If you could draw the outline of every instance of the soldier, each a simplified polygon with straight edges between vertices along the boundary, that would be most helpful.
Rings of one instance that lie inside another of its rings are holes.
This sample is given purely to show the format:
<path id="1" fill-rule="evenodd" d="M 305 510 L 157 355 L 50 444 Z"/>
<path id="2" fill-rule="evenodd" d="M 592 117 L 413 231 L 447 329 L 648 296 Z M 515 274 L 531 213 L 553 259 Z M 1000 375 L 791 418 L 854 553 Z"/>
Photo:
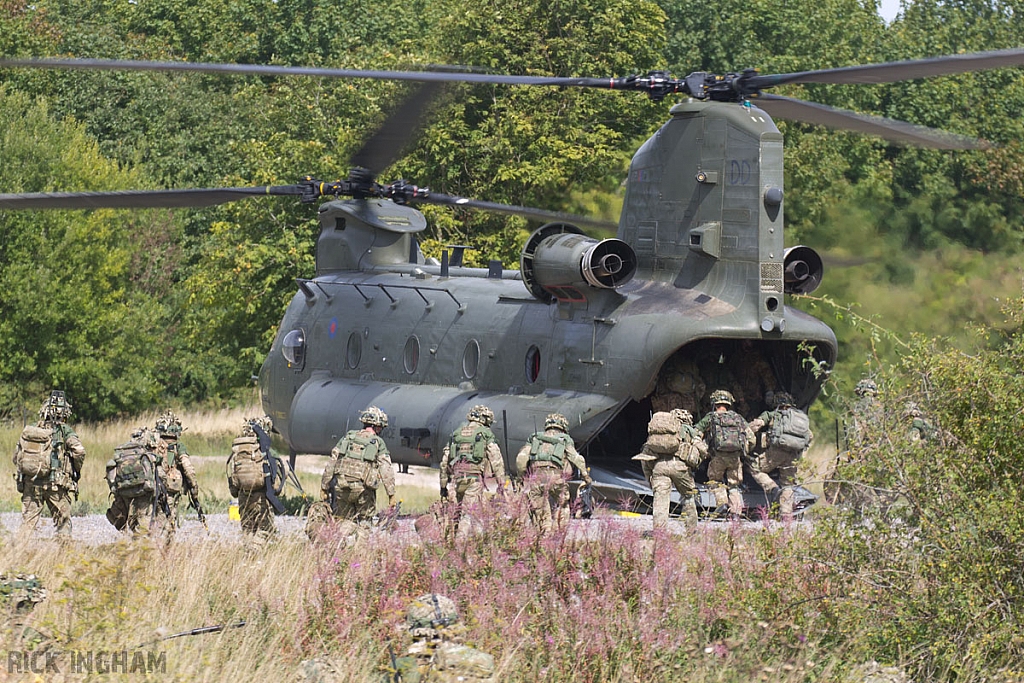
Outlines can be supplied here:
<path id="1" fill-rule="evenodd" d="M 406 623 L 413 640 L 404 656 L 396 658 L 388 669 L 388 675 L 406 683 L 493 683 L 495 664 L 492 656 L 462 643 L 466 626 L 460 621 L 454 602 L 445 596 L 436 594 L 427 594 L 419 597 L 408 607 Z"/>
<path id="2" fill-rule="evenodd" d="M 877 426 L 881 424 L 882 408 L 878 398 L 879 390 L 877 385 L 872 379 L 861 379 L 855 387 L 855 393 L 857 397 L 852 410 L 852 423 L 847 429 L 847 449 L 852 450 L 861 448 L 868 437 L 868 429 L 872 426 Z"/>
<path id="3" fill-rule="evenodd" d="M 467 415 L 467 421 L 454 431 L 448 444 L 444 448 L 440 468 L 440 487 L 442 499 L 457 503 L 458 530 L 457 535 L 464 538 L 471 531 L 472 519 L 465 511 L 483 503 L 484 497 L 485 479 L 488 474 L 492 476 L 500 490 L 506 483 L 502 453 L 490 428 L 495 414 L 485 405 L 475 405 Z M 448 488 L 453 482 L 454 492 Z"/>
<path id="4" fill-rule="evenodd" d="M 566 528 L 570 516 L 568 479 L 572 477 L 572 467 L 578 469 L 586 485 L 593 484 L 585 460 L 576 450 L 572 439 L 568 432 L 568 421 L 565 416 L 555 413 L 546 417 L 544 431 L 535 433 L 517 454 L 516 463 L 518 474 L 523 478 L 532 521 L 542 533 L 547 534 L 554 528 Z"/>
<path id="5" fill-rule="evenodd" d="M 778 502 L 782 519 L 792 519 L 794 500 L 794 486 L 797 467 L 797 461 L 801 459 L 813 441 L 808 415 L 795 407 L 795 399 L 788 392 L 774 392 L 774 410 L 766 411 L 750 423 L 750 430 L 756 434 L 763 431 L 765 435 L 765 449 L 762 453 L 752 456 L 749 462 L 753 477 L 765 492 L 770 503 Z M 777 471 L 778 484 L 770 475 Z"/>
<path id="6" fill-rule="evenodd" d="M 173 536 L 178 524 L 178 512 L 180 499 L 183 492 L 188 494 L 190 498 L 198 499 L 198 485 L 194 468 L 187 451 L 179 439 L 183 431 L 181 420 L 170 409 L 157 419 L 155 429 L 167 447 L 167 454 L 162 465 L 158 470 L 167 497 L 168 515 L 166 530 L 169 536 Z"/>
<path id="7" fill-rule="evenodd" d="M 641 461 L 644 473 L 653 490 L 653 529 L 666 529 L 668 521 L 671 491 L 673 485 L 680 494 L 683 508 L 679 519 L 688 527 L 694 526 L 698 520 L 694 495 L 696 491 L 693 474 L 707 455 L 707 448 L 692 426 L 692 415 L 685 409 L 675 409 L 670 412 L 658 412 L 653 415 L 648 427 L 648 438 L 639 454 L 632 459 Z"/>
<path id="8" fill-rule="evenodd" d="M 707 473 L 709 482 L 715 482 L 714 494 L 717 506 L 716 515 L 723 515 L 727 512 L 735 518 L 742 515 L 743 503 L 740 488 L 742 481 L 742 461 L 750 447 L 753 437 L 744 418 L 731 409 L 734 401 L 731 392 L 719 389 L 713 392 L 710 398 L 713 405 L 713 411 L 704 416 L 694 428 L 706 442 L 711 455 Z"/>
<path id="9" fill-rule="evenodd" d="M 62 391 L 53 391 L 40 408 L 38 424 L 26 426 L 19 439 L 13 459 L 17 489 L 22 494 L 23 530 L 30 531 L 36 529 L 44 504 L 49 509 L 54 522 L 58 539 L 64 541 L 70 540 L 72 527 L 71 518 L 71 494 L 77 496 L 79 479 L 86 452 L 76 433 L 66 422 L 70 418 L 72 406 Z"/>
<path id="10" fill-rule="evenodd" d="M 359 430 L 351 430 L 340 440 L 331 453 L 331 459 L 322 475 L 321 486 L 322 499 L 328 503 L 332 515 L 365 527 L 369 525 L 376 510 L 376 490 L 382 483 L 390 505 L 394 507 L 397 503 L 395 488 L 395 475 L 388 448 L 380 434 L 386 428 L 388 419 L 384 411 L 375 406 L 369 406 L 359 415 L 363 428 Z M 312 510 L 307 525 L 307 534 L 314 538 L 319 527 L 326 519 L 314 519 Z"/>
<path id="11" fill-rule="evenodd" d="M 925 418 L 923 413 L 915 402 L 908 402 L 905 407 L 904 414 L 904 418 L 911 422 L 908 435 L 911 441 L 920 446 L 931 440 L 936 438 L 938 430 L 930 421 Z"/>
<path id="12" fill-rule="evenodd" d="M 111 504 L 106 513 L 107 520 L 120 531 L 129 531 L 135 536 L 147 535 L 151 530 L 163 530 L 167 527 L 168 507 L 158 472 L 167 454 L 167 445 L 155 432 L 144 429 L 134 431 L 130 440 L 116 448 L 114 457 L 106 463 L 106 477 L 112 498 Z"/>
<path id="13" fill-rule="evenodd" d="M 276 534 L 274 514 L 284 512 L 284 508 L 277 497 L 283 490 L 286 474 L 286 464 L 271 451 L 269 433 L 272 428 L 271 419 L 267 416 L 245 420 L 240 435 L 232 442 L 232 451 L 227 462 L 227 477 L 230 495 L 238 500 L 241 528 L 247 544 L 254 548 L 260 547 Z"/>

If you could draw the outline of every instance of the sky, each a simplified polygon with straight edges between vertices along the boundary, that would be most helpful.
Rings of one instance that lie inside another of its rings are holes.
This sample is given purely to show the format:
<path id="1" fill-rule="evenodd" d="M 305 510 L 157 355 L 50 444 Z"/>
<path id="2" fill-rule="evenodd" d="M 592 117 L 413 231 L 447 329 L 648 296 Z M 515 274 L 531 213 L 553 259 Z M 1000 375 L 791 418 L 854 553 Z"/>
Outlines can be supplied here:
<path id="1" fill-rule="evenodd" d="M 879 7 L 879 15 L 889 23 L 893 20 L 900 9 L 900 0 L 880 0 Z"/>

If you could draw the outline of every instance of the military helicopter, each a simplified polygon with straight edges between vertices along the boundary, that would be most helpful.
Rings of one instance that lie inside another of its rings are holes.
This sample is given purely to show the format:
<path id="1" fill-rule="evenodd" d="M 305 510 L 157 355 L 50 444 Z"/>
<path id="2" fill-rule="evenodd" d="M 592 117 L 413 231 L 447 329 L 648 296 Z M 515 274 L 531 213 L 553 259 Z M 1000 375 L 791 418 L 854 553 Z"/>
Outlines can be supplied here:
<path id="1" fill-rule="evenodd" d="M 379 405 L 391 418 L 383 433 L 396 463 L 436 465 L 449 436 L 474 404 L 487 404 L 496 414 L 494 429 L 511 471 L 517 449 L 550 413 L 563 413 L 605 497 L 650 493 L 630 459 L 644 442 L 650 411 L 682 406 L 697 415 L 710 408 L 707 399 L 713 389 L 730 388 L 748 419 L 766 408 L 765 393 L 785 389 L 804 409 L 814 400 L 837 355 L 836 336 L 826 324 L 786 304 L 785 295 L 812 292 L 824 276 L 821 257 L 808 247 L 784 245 L 783 138 L 770 115 L 880 136 L 893 142 L 949 149 L 984 148 L 982 141 L 767 93 L 766 88 L 791 83 L 880 83 L 1024 64 L 1024 48 L 992 52 L 764 76 L 752 70 L 721 75 L 697 72 L 678 80 L 661 71 L 623 78 L 552 78 L 443 71 L 359 71 L 321 68 L 68 59 L 0 60 L 0 67 L 120 69 L 416 81 L 430 88 L 453 82 L 641 91 L 656 100 L 680 94 L 667 122 L 633 155 L 616 239 L 588 238 L 577 225 L 596 225 L 589 219 L 435 193 L 402 180 L 384 184 L 376 178 L 398 155 L 421 121 L 421 106 L 404 105 L 355 157 L 347 179 L 325 183 L 310 177 L 295 185 L 122 192 L 0 195 L 0 209 L 206 206 L 262 195 L 293 195 L 305 202 L 338 197 L 320 204 L 315 276 L 300 280 L 258 377 L 263 406 L 292 452 L 327 454 L 367 405 Z M 428 224 L 414 205 L 426 203 L 504 212 L 546 222 L 523 245 L 518 271 L 493 260 L 485 270 L 463 266 L 464 247 L 454 246 L 438 261 L 424 257 L 416 237 Z"/>

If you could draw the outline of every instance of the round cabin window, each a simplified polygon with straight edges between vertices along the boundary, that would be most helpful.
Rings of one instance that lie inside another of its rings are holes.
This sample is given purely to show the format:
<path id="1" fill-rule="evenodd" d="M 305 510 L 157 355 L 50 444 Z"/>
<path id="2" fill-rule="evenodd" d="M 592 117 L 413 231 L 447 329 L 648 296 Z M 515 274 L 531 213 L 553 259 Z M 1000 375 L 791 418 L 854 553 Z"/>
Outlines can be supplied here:
<path id="1" fill-rule="evenodd" d="M 541 353 L 537 346 L 533 345 L 527 350 L 526 361 L 526 378 L 528 383 L 532 384 L 536 382 L 540 374 L 541 366 Z"/>
<path id="2" fill-rule="evenodd" d="M 467 344 L 464 351 L 463 360 L 462 364 L 464 377 L 468 379 L 473 379 L 476 375 L 478 370 L 480 355 L 480 349 L 479 344 L 475 339 L 471 339 Z"/>
<path id="3" fill-rule="evenodd" d="M 403 362 L 405 371 L 410 375 L 416 372 L 418 365 L 420 347 L 418 338 L 412 335 L 408 340 L 405 346 Z"/>
<path id="4" fill-rule="evenodd" d="M 349 369 L 353 369 L 357 368 L 361 359 L 361 338 L 358 332 L 352 332 L 348 338 L 346 358 L 346 362 Z"/>

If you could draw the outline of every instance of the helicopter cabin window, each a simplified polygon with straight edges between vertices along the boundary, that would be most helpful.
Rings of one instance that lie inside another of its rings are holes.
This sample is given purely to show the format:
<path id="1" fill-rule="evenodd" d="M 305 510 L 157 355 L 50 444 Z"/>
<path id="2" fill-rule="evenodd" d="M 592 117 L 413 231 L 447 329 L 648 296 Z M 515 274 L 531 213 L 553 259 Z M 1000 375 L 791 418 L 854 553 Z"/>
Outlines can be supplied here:
<path id="1" fill-rule="evenodd" d="M 349 369 L 354 369 L 358 367 L 361 357 L 361 338 L 359 332 L 352 332 L 348 338 L 346 358 L 346 362 Z"/>
<path id="2" fill-rule="evenodd" d="M 403 363 L 406 373 L 413 374 L 417 371 L 420 347 L 418 338 L 414 335 L 409 338 L 405 346 Z"/>
<path id="3" fill-rule="evenodd" d="M 537 346 L 533 345 L 527 350 L 526 361 L 526 378 L 529 384 L 535 383 L 539 377 L 541 366 L 541 353 Z"/>
<path id="4" fill-rule="evenodd" d="M 476 339 L 471 339 L 467 344 L 464 351 L 462 364 L 463 374 L 466 379 L 473 379 L 476 375 L 478 370 L 480 355 L 480 349 L 479 344 Z"/>
<path id="5" fill-rule="evenodd" d="M 294 370 L 300 370 L 304 367 L 305 353 L 305 338 L 303 330 L 299 329 L 294 329 L 287 334 L 282 341 L 281 352 L 288 363 L 288 367 Z"/>

